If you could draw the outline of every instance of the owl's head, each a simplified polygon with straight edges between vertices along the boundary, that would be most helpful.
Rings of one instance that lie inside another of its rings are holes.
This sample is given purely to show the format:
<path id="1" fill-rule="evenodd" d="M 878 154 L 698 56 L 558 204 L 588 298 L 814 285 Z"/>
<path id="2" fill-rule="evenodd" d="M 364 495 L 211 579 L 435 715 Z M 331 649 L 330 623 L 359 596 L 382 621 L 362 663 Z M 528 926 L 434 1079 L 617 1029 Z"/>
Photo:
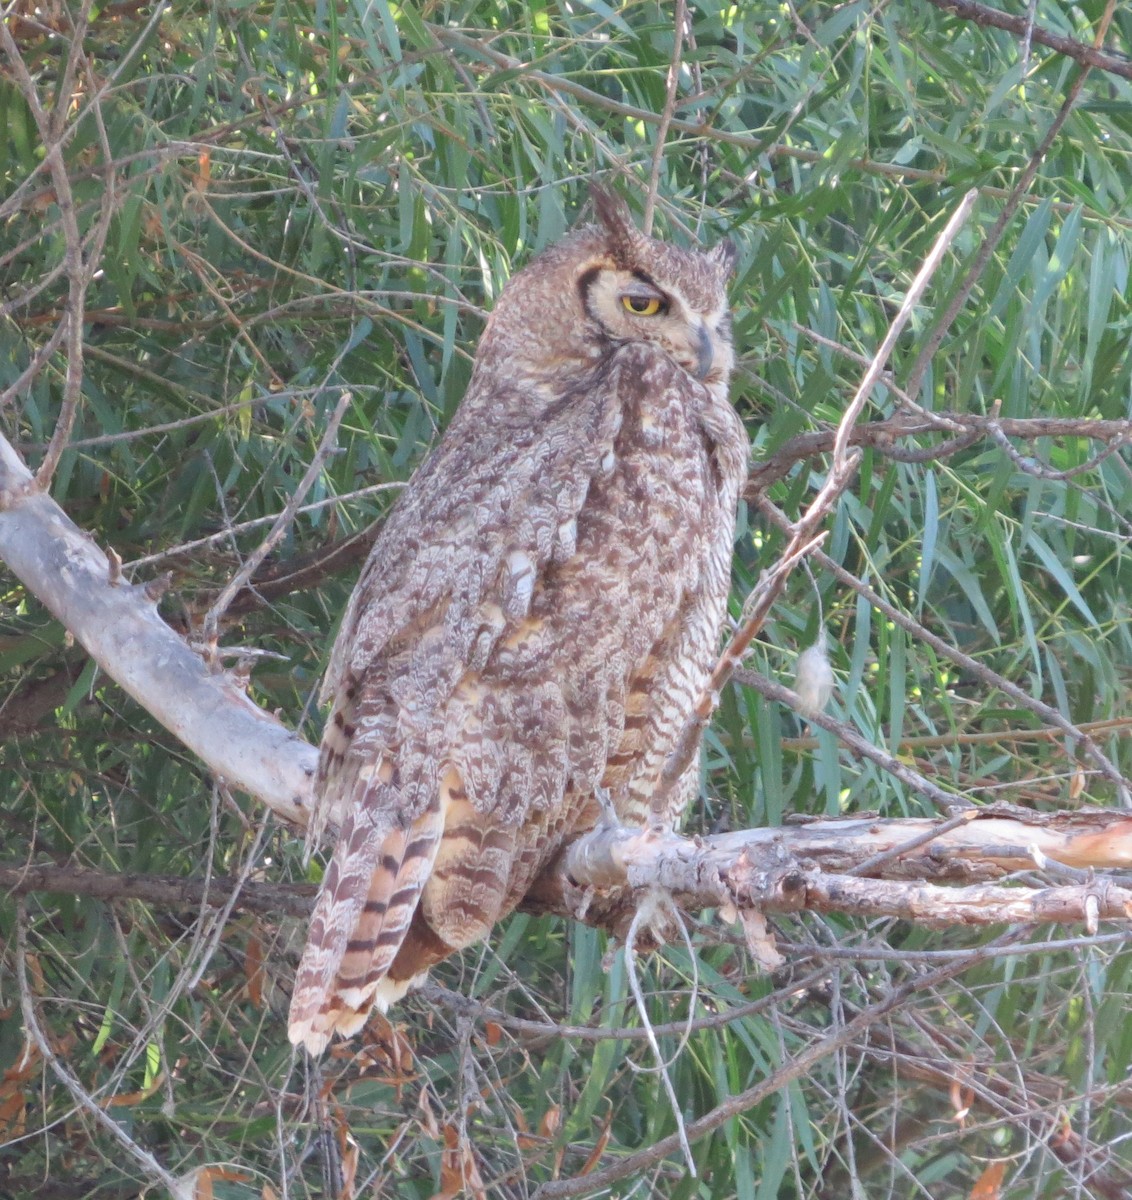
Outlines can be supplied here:
<path id="1" fill-rule="evenodd" d="M 655 343 L 696 379 L 712 387 L 726 387 L 733 363 L 730 314 L 726 292 L 736 253 L 727 240 L 705 252 L 687 249 L 644 235 L 634 224 L 623 200 L 597 186 L 591 189 L 597 222 L 579 229 L 543 253 L 509 282 L 499 299 L 476 358 L 490 362 L 501 353 L 528 372 L 560 379 L 573 368 L 590 365 L 615 346 L 635 341 Z"/>
<path id="2" fill-rule="evenodd" d="M 734 265 L 735 247 L 725 240 L 706 253 L 689 250 L 643 235 L 633 223 L 623 199 L 595 185 L 592 196 L 604 244 L 601 254 L 577 275 L 578 295 L 590 322 L 599 328 L 603 336 L 616 342 L 647 341 L 659 344 L 691 375 L 702 382 L 726 382 L 733 364 L 730 333 L 731 317 L 725 289 Z"/>

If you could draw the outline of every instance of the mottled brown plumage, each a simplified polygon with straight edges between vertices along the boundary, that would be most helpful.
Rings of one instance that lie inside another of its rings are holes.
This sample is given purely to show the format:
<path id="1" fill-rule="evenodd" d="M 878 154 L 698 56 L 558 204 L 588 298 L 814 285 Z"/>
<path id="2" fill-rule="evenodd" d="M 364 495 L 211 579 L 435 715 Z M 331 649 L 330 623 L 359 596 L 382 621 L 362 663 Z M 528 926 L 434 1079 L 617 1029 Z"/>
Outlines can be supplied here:
<path id="1" fill-rule="evenodd" d="M 595 190 L 598 219 L 543 253 L 505 287 L 480 343 L 468 392 L 444 436 L 395 504 L 356 586 L 336 643 L 324 690 L 334 703 L 323 740 L 315 837 L 330 823 L 341 831 L 314 913 L 292 1000 L 289 1037 L 317 1055 L 334 1031 L 346 1036 L 360 1028 L 374 1003 L 384 1008 L 439 959 L 484 937 L 519 901 L 566 837 L 592 827 L 599 813 L 594 791 L 603 786 L 625 823 L 676 822 L 697 784 L 695 766 L 659 812 L 651 807 L 657 778 L 713 663 L 726 602 L 735 511 L 749 451 L 746 436 L 727 398 L 732 356 L 725 290 L 733 253 L 729 243 L 700 254 L 640 235 L 621 202 Z"/>

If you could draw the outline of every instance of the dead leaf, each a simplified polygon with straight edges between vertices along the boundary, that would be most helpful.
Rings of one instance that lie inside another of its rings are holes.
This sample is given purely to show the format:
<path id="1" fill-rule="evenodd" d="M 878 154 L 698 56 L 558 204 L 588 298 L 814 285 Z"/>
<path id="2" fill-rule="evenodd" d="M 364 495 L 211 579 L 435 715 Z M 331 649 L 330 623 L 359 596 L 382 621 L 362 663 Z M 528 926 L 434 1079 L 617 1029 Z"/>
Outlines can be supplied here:
<path id="1" fill-rule="evenodd" d="M 561 1123 L 561 1106 L 553 1105 L 544 1114 L 540 1122 L 540 1134 L 546 1138 L 552 1138 L 559 1128 Z"/>
<path id="2" fill-rule="evenodd" d="M 46 984 L 41 964 L 37 955 L 29 952 L 25 957 L 26 966 L 32 991 L 39 997 L 46 993 Z"/>
<path id="3" fill-rule="evenodd" d="M 254 1183 L 254 1177 L 248 1173 L 219 1166 L 203 1166 L 178 1179 L 178 1183 L 192 1189 L 191 1192 L 177 1193 L 191 1195 L 193 1200 L 214 1200 L 213 1181 L 225 1181 L 243 1183 Z"/>
<path id="4" fill-rule="evenodd" d="M 198 155 L 198 170 L 194 176 L 193 183 L 195 190 L 199 192 L 207 189 L 211 176 L 211 151 L 207 148 Z"/>
<path id="5" fill-rule="evenodd" d="M 427 1088 L 421 1087 L 418 1103 L 418 1108 L 421 1114 L 421 1124 L 426 1134 L 435 1140 L 440 1140 L 440 1129 L 433 1112 L 428 1097 Z"/>
<path id="6" fill-rule="evenodd" d="M 487 1194 L 469 1141 L 455 1125 L 449 1123 L 444 1126 L 445 1147 L 441 1160 L 441 1191 L 435 1194 L 431 1200 L 453 1200 L 462 1195 L 469 1197 L 473 1200 L 487 1200 Z"/>
<path id="7" fill-rule="evenodd" d="M 999 1200 L 1001 1193 L 1001 1186 L 1005 1175 L 1006 1165 L 1005 1160 L 998 1160 L 987 1165 L 971 1190 L 969 1200 Z"/>
<path id="8" fill-rule="evenodd" d="M 765 917 L 759 910 L 751 908 L 742 908 L 739 913 L 748 949 L 758 965 L 768 972 L 773 972 L 782 966 L 785 960 L 777 950 L 773 935 L 768 929 Z"/>
<path id="9" fill-rule="evenodd" d="M 969 1087 L 964 1087 L 958 1078 L 952 1078 L 949 1088 L 949 1097 L 954 1111 L 952 1119 L 961 1129 L 965 1127 L 965 1122 L 974 1099 L 974 1091 Z"/>
<path id="10" fill-rule="evenodd" d="M 1080 765 L 1076 765 L 1070 780 L 1069 793 L 1069 799 L 1075 801 L 1083 794 L 1086 784 L 1086 776 L 1084 771 Z"/>
<path id="11" fill-rule="evenodd" d="M 594 1147 L 579 1171 L 579 1175 L 584 1176 L 594 1169 L 600 1161 L 602 1157 L 610 1139 L 613 1110 L 612 1104 L 610 1104 L 600 1132 Z"/>
<path id="12" fill-rule="evenodd" d="M 30 1039 L 26 1039 L 23 1049 L 14 1064 L 5 1070 L 0 1081 L 0 1140 L 12 1140 L 22 1135 L 26 1129 L 27 1096 L 25 1089 L 39 1073 L 40 1057 L 38 1048 Z"/>
<path id="13" fill-rule="evenodd" d="M 263 968 L 264 956 L 263 944 L 257 932 L 253 929 L 249 934 L 245 950 L 244 967 L 248 997 L 253 1006 L 259 1009 L 263 1008 L 264 972 Z"/>
<path id="14" fill-rule="evenodd" d="M 113 1095 L 101 1101 L 103 1108 L 120 1107 L 130 1107 L 135 1106 L 147 1099 L 155 1093 L 164 1081 L 164 1072 L 159 1072 L 150 1085 L 143 1089 L 132 1092 Z"/>
<path id="15" fill-rule="evenodd" d="M 334 1103 L 331 1115 L 333 1119 L 343 1183 L 334 1200 L 355 1200 L 355 1183 L 359 1158 L 359 1147 L 353 1136 L 341 1105 Z"/>

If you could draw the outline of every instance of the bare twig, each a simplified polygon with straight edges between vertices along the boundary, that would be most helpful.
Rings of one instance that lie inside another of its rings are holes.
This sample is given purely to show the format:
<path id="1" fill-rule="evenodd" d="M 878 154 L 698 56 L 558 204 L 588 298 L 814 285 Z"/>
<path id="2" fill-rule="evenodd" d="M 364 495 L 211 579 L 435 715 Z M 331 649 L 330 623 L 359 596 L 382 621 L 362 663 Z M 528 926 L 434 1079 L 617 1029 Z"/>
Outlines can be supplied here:
<path id="1" fill-rule="evenodd" d="M 1075 107 L 1091 66 L 1086 62 L 1071 85 L 1063 102 L 1042 140 L 1032 154 L 991 229 L 986 235 L 963 279 L 932 331 L 925 339 L 905 383 L 905 391 L 914 396 L 918 394 L 924 377 L 935 354 L 986 268 L 1006 229 L 1047 154 Z M 1098 23 L 1093 46 L 1100 47 L 1112 19 L 1116 0 L 1108 0 Z"/>
<path id="2" fill-rule="evenodd" d="M 810 1074 L 821 1061 L 850 1044 L 921 989 L 938 986 L 966 970 L 971 963 L 965 959 L 927 973 L 895 989 L 887 996 L 865 1009 L 839 1029 L 810 1045 L 754 1086 L 729 1098 L 705 1115 L 687 1126 L 687 1135 L 690 1141 L 698 1140 L 732 1118 L 780 1091 L 793 1081 Z M 599 1192 L 618 1180 L 638 1174 L 655 1165 L 679 1149 L 679 1137 L 673 1133 L 650 1146 L 625 1156 L 609 1166 L 579 1177 L 545 1183 L 533 1193 L 532 1200 L 565 1200 L 570 1197 Z"/>
<path id="3" fill-rule="evenodd" d="M 653 929 L 656 918 L 667 909 L 680 924 L 687 942 L 688 934 L 670 898 L 664 893 L 654 889 L 637 906 L 626 936 L 624 950 L 626 974 L 649 1045 L 656 1061 L 652 1068 L 641 1068 L 631 1060 L 627 1060 L 634 1071 L 655 1073 L 661 1077 L 677 1129 L 686 1167 L 693 1178 L 697 1175 L 694 1158 L 686 1134 L 684 1118 L 667 1069 L 682 1050 L 687 1034 L 670 1060 L 666 1060 L 662 1053 L 651 1021 L 636 969 L 636 934 L 643 923 Z M 696 988 L 689 1002 L 689 1016 L 694 1012 Z M 688 947 L 693 965 L 696 960 L 689 940 Z"/>
<path id="4" fill-rule="evenodd" d="M 27 978 L 26 960 L 28 952 L 27 937 L 27 914 L 22 901 L 17 905 L 16 922 L 16 970 L 21 1009 L 25 1027 L 46 1064 L 71 1095 L 76 1105 L 111 1136 L 140 1168 L 148 1179 L 163 1186 L 176 1200 L 188 1200 L 188 1193 L 179 1180 L 157 1161 L 150 1152 L 136 1142 L 91 1096 L 55 1053 L 39 1023 L 34 999 Z"/>
<path id="5" fill-rule="evenodd" d="M 899 758 L 869 741 L 849 725 L 822 712 L 805 714 L 808 721 L 834 734 L 858 757 L 874 762 L 877 766 L 929 800 L 945 813 L 959 808 L 970 810 L 974 804 L 968 797 L 941 787 Z M 748 668 L 737 668 L 732 676 L 737 682 L 751 687 L 768 698 L 799 711 L 798 697 L 795 692 L 774 680 Z"/>
<path id="6" fill-rule="evenodd" d="M 914 279 L 838 426 L 832 449 L 831 462 L 826 481 L 802 517 L 791 527 L 789 541 L 774 567 L 762 573 L 744 608 L 744 621 L 720 657 L 705 688 L 662 770 L 659 803 L 682 776 L 697 752 L 703 729 L 719 701 L 720 693 L 760 629 L 796 563 L 816 551 L 824 535 L 818 531 L 855 474 L 859 452 L 851 448 L 851 434 L 913 310 L 975 204 L 977 191 L 969 191 L 943 229 Z"/>
<path id="7" fill-rule="evenodd" d="M 1104 36 L 1090 45 L 1049 31 L 1033 24 L 1029 13 L 1018 16 L 985 6 L 972 0 L 927 0 L 935 7 L 955 14 L 980 26 L 998 28 L 1015 34 L 1023 39 L 1023 60 L 1026 41 L 1045 46 L 1082 64 L 1132 80 L 1132 62 L 1120 55 L 1106 53 L 1099 48 Z"/>
<path id="8" fill-rule="evenodd" d="M 1004 693 L 1021 708 L 1034 713 L 1047 723 L 1070 737 L 1097 765 L 1100 771 L 1115 787 L 1123 805 L 1129 808 L 1132 788 L 1128 780 L 1087 732 L 1070 721 L 1056 709 L 1046 704 L 937 635 L 890 603 L 875 590 L 819 549 L 814 560 L 824 569 L 865 599 L 874 608 L 921 642 L 929 646 L 938 654 L 988 685 Z M 761 511 L 784 530 L 793 528 L 787 517 L 763 496 L 756 500 Z"/>
<path id="9" fill-rule="evenodd" d="M 885 864 L 922 847 L 934 841 L 969 821 L 976 818 L 978 814 L 976 809 L 968 808 L 954 815 L 932 830 L 926 831 L 909 839 L 905 842 L 873 855 L 850 869 L 845 873 L 850 876 L 867 876 L 874 873 Z"/>
<path id="10" fill-rule="evenodd" d="M 78 225 L 73 193 L 63 153 L 65 116 L 69 108 L 74 77 L 84 56 L 82 44 L 93 0 L 84 0 L 77 16 L 54 113 L 48 115 L 39 100 L 38 91 L 6 22 L 0 21 L 0 39 L 19 89 L 33 116 L 53 183 L 64 236 L 64 261 L 68 287 L 68 298 L 61 325 L 65 330 L 66 368 L 60 413 L 45 455 L 36 473 L 36 486 L 48 488 L 71 433 L 81 393 L 83 373 L 83 330 L 85 297 L 92 271 L 83 254 L 83 239 Z M 111 207 L 113 190 L 111 175 L 103 210 Z M 91 262 L 97 261 L 97 251 L 92 251 Z"/>
<path id="11" fill-rule="evenodd" d="M 317 885 L 272 883 L 215 876 L 208 880 L 170 876 L 123 874 L 93 870 L 78 866 L 34 863 L 18 864 L 0 864 L 0 888 L 5 894 L 24 895 L 36 892 L 57 892 L 100 899 L 109 902 L 136 900 L 168 909 L 199 909 L 204 905 L 220 908 L 236 897 L 235 906 L 241 910 L 268 915 L 310 916 Z"/>
<path id="12" fill-rule="evenodd" d="M 987 428 L 992 438 L 1023 473 L 1039 478 L 1057 481 L 1064 481 L 1093 471 L 1112 455 L 1117 452 L 1132 439 L 1132 430 L 1114 438 L 1101 452 L 1075 467 L 1060 471 L 1055 470 L 1036 460 L 1020 454 L 1009 441 L 1000 421 L 996 416 L 988 420 Z"/>
<path id="13" fill-rule="evenodd" d="M 668 130 L 673 118 L 678 87 L 686 22 L 686 0 L 676 0 L 674 19 L 674 45 L 666 79 L 666 94 L 664 106 L 657 127 L 642 225 L 644 234 L 651 235 L 659 185 L 659 181 Z"/>
<path id="14" fill-rule="evenodd" d="M 344 390 L 328 422 L 323 437 L 302 478 L 258 548 L 250 554 L 213 603 L 202 624 L 202 635 L 206 645 L 215 646 L 219 622 L 235 596 L 249 581 L 258 567 L 283 537 L 290 526 L 307 493 L 319 477 L 327 460 L 334 451 L 339 426 L 352 400 L 352 395 Z"/>
<path id="15" fill-rule="evenodd" d="M 234 524 L 222 531 L 173 546 L 165 550 L 133 560 L 123 565 L 124 569 L 131 571 L 182 556 L 196 550 L 228 540 L 233 536 L 256 528 L 275 523 L 279 518 L 279 514 L 270 514 L 265 516 Z M 399 481 L 372 485 L 298 506 L 294 515 L 316 512 L 328 507 L 344 504 L 356 499 L 386 491 L 400 489 L 405 485 Z M 353 534 L 351 538 L 362 534 Z"/>
<path id="16" fill-rule="evenodd" d="M 851 438 L 853 444 L 873 447 L 885 456 L 900 461 L 940 461 L 970 446 L 983 437 L 996 437 L 992 425 L 1005 437 L 1023 440 L 1075 437 L 1108 443 L 1106 449 L 1068 474 L 1083 474 L 1132 441 L 1132 421 L 1095 418 L 997 418 L 987 415 L 942 412 L 913 418 L 900 413 L 887 420 L 868 423 L 854 427 Z M 745 493 L 748 498 L 753 498 L 790 472 L 797 463 L 832 448 L 836 432 L 830 428 L 797 435 L 781 445 L 769 458 L 751 468 Z M 914 451 L 897 448 L 896 440 L 954 429 L 960 430 L 954 438 Z"/>

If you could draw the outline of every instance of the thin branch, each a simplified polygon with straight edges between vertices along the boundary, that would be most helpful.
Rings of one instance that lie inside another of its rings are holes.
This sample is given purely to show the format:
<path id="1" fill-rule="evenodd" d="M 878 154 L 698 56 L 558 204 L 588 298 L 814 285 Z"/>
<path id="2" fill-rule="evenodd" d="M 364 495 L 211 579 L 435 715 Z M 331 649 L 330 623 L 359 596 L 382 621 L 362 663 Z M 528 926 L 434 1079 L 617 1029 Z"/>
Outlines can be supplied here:
<path id="1" fill-rule="evenodd" d="M 965 196 L 941 232 L 909 288 L 902 303 L 838 425 L 832 451 L 832 459 L 826 481 L 802 517 L 791 528 L 788 543 L 774 567 L 762 573 L 744 607 L 744 620 L 720 657 L 703 692 L 666 761 L 660 778 L 660 804 L 695 757 L 704 727 L 718 703 L 721 692 L 764 623 L 796 563 L 815 552 L 824 536 L 818 532 L 854 476 L 860 453 L 851 447 L 851 433 L 881 376 L 890 353 L 938 267 L 974 207 L 978 193 L 972 189 Z"/>
<path id="2" fill-rule="evenodd" d="M 64 235 L 64 267 L 68 283 L 68 297 L 59 328 L 65 329 L 66 367 L 60 412 L 46 452 L 36 474 L 37 487 L 47 489 L 71 434 L 80 401 L 83 377 L 83 346 L 85 295 L 93 272 L 90 264 L 96 262 L 114 200 L 113 173 L 108 177 L 100 224 L 101 236 L 95 238 L 89 261 L 84 257 L 82 235 L 79 229 L 72 188 L 64 155 L 66 115 L 70 106 L 74 80 L 84 56 L 82 44 L 93 0 L 84 0 L 75 23 L 54 112 L 48 115 L 41 105 L 35 85 L 6 22 L 0 22 L 0 42 L 8 58 L 16 83 L 32 114 L 50 172 Z"/>
<path id="3" fill-rule="evenodd" d="M 689 1141 L 695 1141 L 716 1129 L 734 1116 L 746 1111 L 783 1089 L 792 1082 L 810 1074 L 820 1062 L 852 1043 L 872 1026 L 922 989 L 938 986 L 966 970 L 970 963 L 965 959 L 920 976 L 895 989 L 886 997 L 865 1009 L 839 1029 L 807 1047 L 754 1086 L 729 1098 L 705 1115 L 687 1126 Z M 679 1149 L 679 1139 L 674 1133 L 644 1149 L 629 1154 L 607 1167 L 576 1178 L 545 1183 L 533 1193 L 532 1200 L 565 1200 L 570 1197 L 599 1192 L 618 1180 L 638 1174 L 659 1163 Z"/>
<path id="4" fill-rule="evenodd" d="M 68 865 L 28 863 L 24 864 L 0 864 L 0 888 L 6 894 L 21 896 L 37 892 L 55 892 L 112 902 L 136 900 L 168 909 L 200 909 L 202 905 L 221 908 L 236 896 L 235 908 L 268 916 L 288 915 L 302 918 L 310 915 L 317 890 L 317 885 L 268 883 L 263 881 L 246 881 L 220 876 L 207 880 L 166 876 L 115 873 Z"/>
<path id="5" fill-rule="evenodd" d="M 867 601 L 873 607 L 919 641 L 929 646 L 938 654 L 988 685 L 1000 691 L 1022 708 L 1035 714 L 1046 723 L 1064 733 L 1091 758 L 1105 777 L 1114 785 L 1123 805 L 1127 808 L 1132 784 L 1086 731 L 1070 721 L 1056 709 L 1038 699 L 937 635 L 889 602 L 865 582 L 855 576 L 823 551 L 817 550 L 814 561 Z M 788 518 L 764 497 L 756 498 L 759 509 L 778 526 L 786 530 L 793 528 Z"/>
<path id="6" fill-rule="evenodd" d="M 940 461 L 969 447 L 982 438 L 997 438 L 995 430 L 1002 436 L 1031 441 L 1043 438 L 1083 438 L 1107 443 L 1105 450 L 1066 474 L 1078 475 L 1095 468 L 1105 459 L 1132 441 L 1132 420 L 1109 420 L 1098 418 L 1010 418 L 942 412 L 914 417 L 899 413 L 889 419 L 856 426 L 851 435 L 852 445 L 872 447 L 885 456 L 900 461 Z M 744 494 L 750 500 L 787 475 L 800 462 L 832 449 L 836 432 L 831 429 L 798 434 L 784 443 L 768 458 L 752 467 Z M 895 440 L 959 429 L 957 436 L 915 451 L 906 451 L 895 446 Z M 1064 477 L 1058 472 L 1050 472 L 1057 478 Z M 1043 473 L 1048 469 L 1036 464 Z"/>
<path id="7" fill-rule="evenodd" d="M 549 1020 L 538 1021 L 513 1015 L 430 981 L 420 989 L 426 1001 L 444 1006 L 461 1016 L 493 1022 L 521 1037 L 529 1039 L 553 1037 L 594 1043 L 611 1040 L 648 1040 L 646 1031 L 642 1027 L 630 1026 L 612 1027 L 571 1025 Z M 813 986 L 828 977 L 828 969 L 823 966 L 802 977 L 792 978 L 787 986 L 753 1001 L 698 1017 L 653 1026 L 654 1035 L 662 1036 L 692 1034 L 709 1029 L 717 1029 L 735 1021 L 757 1015 L 772 1008 L 786 997 Z"/>
<path id="8" fill-rule="evenodd" d="M 1038 478 L 1055 481 L 1065 481 L 1096 470 L 1104 461 L 1118 451 L 1132 439 L 1132 429 L 1116 437 L 1100 452 L 1083 463 L 1071 468 L 1059 471 L 1048 467 L 1034 459 L 1021 455 L 1010 443 L 999 419 L 995 416 L 987 421 L 987 428 L 992 438 L 1023 473 Z"/>
<path id="9" fill-rule="evenodd" d="M 1082 64 L 1132 80 L 1132 62 L 1120 55 L 1106 53 L 1099 48 L 1099 42 L 1089 45 L 1049 31 L 1032 23 L 1029 15 L 1015 16 L 970 0 L 927 0 L 930 4 L 946 12 L 952 13 L 981 27 L 993 27 L 1013 33 L 1033 43 L 1043 45 Z"/>
<path id="10" fill-rule="evenodd" d="M 985 237 L 963 279 L 932 331 L 925 339 L 904 385 L 906 391 L 913 396 L 918 395 L 925 375 L 938 349 L 983 273 L 1045 157 L 1074 109 L 1091 68 L 1086 62 L 1072 84 L 1059 110 L 1038 146 L 1032 154 L 991 229 Z M 1094 44 L 1097 48 L 1102 43 L 1112 18 L 1116 0 L 1108 0 L 1098 23 Z"/>
<path id="11" fill-rule="evenodd" d="M 970 811 L 974 804 L 967 796 L 942 788 L 899 758 L 869 741 L 849 725 L 822 712 L 812 713 L 806 712 L 806 720 L 834 734 L 858 757 L 875 763 L 880 769 L 898 779 L 912 790 L 924 796 L 945 813 L 960 808 Z M 736 668 L 731 677 L 738 683 L 751 687 L 767 698 L 800 712 L 801 708 L 797 693 L 772 679 L 748 668 Z"/>
<path id="12" fill-rule="evenodd" d="M 21 1009 L 25 1027 L 46 1064 L 71 1095 L 76 1105 L 111 1136 L 140 1168 L 148 1179 L 161 1185 L 177 1200 L 189 1200 L 191 1193 L 143 1147 L 133 1140 L 121 1125 L 117 1122 L 96 1102 L 55 1053 L 39 1023 L 34 999 L 28 981 L 26 963 L 28 953 L 26 912 L 22 902 L 17 906 L 16 923 L 16 970 Z"/>
<path id="13" fill-rule="evenodd" d="M 643 219 L 643 232 L 647 235 L 651 234 L 659 186 L 659 181 L 668 130 L 673 118 L 678 87 L 686 22 L 686 0 L 676 0 L 674 19 L 674 45 L 666 79 L 666 94 L 664 106 L 657 127 Z"/>
<path id="14" fill-rule="evenodd" d="M 335 448 L 338 429 L 347 409 L 353 401 L 351 393 L 344 391 L 329 419 L 321 441 L 306 470 L 260 546 L 250 554 L 213 603 L 203 622 L 202 633 L 206 644 L 215 646 L 219 621 L 235 596 L 246 585 L 262 562 L 283 537 L 293 521 L 306 495 L 318 478 Z"/>

